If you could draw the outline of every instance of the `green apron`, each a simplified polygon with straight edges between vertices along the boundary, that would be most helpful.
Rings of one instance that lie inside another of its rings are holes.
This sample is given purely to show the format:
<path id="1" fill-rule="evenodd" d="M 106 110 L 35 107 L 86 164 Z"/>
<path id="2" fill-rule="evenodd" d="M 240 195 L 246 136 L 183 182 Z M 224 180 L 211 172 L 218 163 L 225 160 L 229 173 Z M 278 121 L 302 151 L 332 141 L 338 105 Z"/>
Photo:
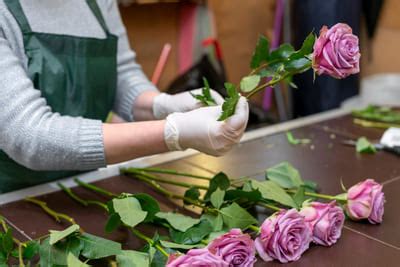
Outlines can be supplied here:
<path id="1" fill-rule="evenodd" d="M 35 88 L 40 90 L 53 112 L 57 112 L 62 115 L 79 116 L 91 119 L 105 120 L 112 107 L 115 97 L 117 73 L 117 46 L 118 38 L 110 33 L 102 16 L 99 8 L 95 0 L 87 0 L 88 5 L 107 35 L 106 39 L 88 38 L 65 35 L 34 32 L 31 28 L 20 4 L 19 0 L 3 0 L 18 23 L 22 31 L 25 50 L 28 61 L 28 74 L 33 83 Z M 46 182 L 76 174 L 76 171 L 33 171 L 15 162 L 0 150 L 0 193 L 6 192 Z"/>

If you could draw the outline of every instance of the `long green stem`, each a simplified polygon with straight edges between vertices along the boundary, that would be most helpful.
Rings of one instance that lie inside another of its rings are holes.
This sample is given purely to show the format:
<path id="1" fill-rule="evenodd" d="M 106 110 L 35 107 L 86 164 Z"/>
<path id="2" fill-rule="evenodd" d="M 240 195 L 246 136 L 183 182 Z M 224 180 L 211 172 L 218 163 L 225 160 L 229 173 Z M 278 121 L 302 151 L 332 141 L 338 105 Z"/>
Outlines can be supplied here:
<path id="1" fill-rule="evenodd" d="M 169 180 L 158 177 L 154 175 L 149 174 L 143 171 L 139 171 L 134 173 L 131 172 L 130 174 L 139 175 L 158 182 L 163 183 L 174 185 L 188 188 L 193 187 L 195 187 L 199 189 L 208 190 L 208 186 L 199 185 L 195 185 L 183 182 L 176 181 L 172 180 Z"/>
<path id="2" fill-rule="evenodd" d="M 20 244 L 22 243 L 18 244 L 18 253 L 19 267 L 25 267 L 24 260 L 23 262 L 22 248 L 22 244 Z"/>
<path id="3" fill-rule="evenodd" d="M 257 234 L 260 230 L 260 228 L 259 227 L 254 225 L 251 225 L 247 227 L 252 230 L 257 232 Z"/>
<path id="4" fill-rule="evenodd" d="M 85 200 L 81 198 L 77 195 L 69 188 L 65 187 L 63 184 L 59 183 L 58 184 L 58 185 L 66 194 L 79 203 L 84 206 L 94 205 L 98 206 L 107 211 L 108 211 L 108 209 L 107 205 L 99 201 L 93 200 Z"/>
<path id="5" fill-rule="evenodd" d="M 169 257 L 169 255 L 161 246 L 157 244 L 150 238 L 143 234 L 139 231 L 133 228 L 130 228 L 131 232 L 139 238 L 145 241 L 151 246 L 153 246 L 163 254 L 164 256 Z"/>
<path id="6" fill-rule="evenodd" d="M 118 195 L 103 189 L 92 184 L 89 184 L 82 181 L 77 178 L 75 178 L 74 181 L 79 185 L 85 188 L 103 195 L 109 197 L 114 197 L 118 196 Z"/>
<path id="7" fill-rule="evenodd" d="M 25 197 L 25 201 L 33 203 L 39 206 L 49 215 L 54 218 L 57 222 L 61 222 L 61 218 L 62 219 L 72 224 L 76 224 L 75 220 L 71 217 L 65 214 L 57 212 L 53 210 L 48 207 L 46 202 L 41 201 L 31 197 L 27 197 L 26 199 Z"/>
<path id="8" fill-rule="evenodd" d="M 268 204 L 263 202 L 257 202 L 257 205 L 262 206 L 266 208 L 271 209 L 276 211 L 280 211 L 282 209 L 273 205 Z"/>
<path id="9" fill-rule="evenodd" d="M 316 193 L 310 192 L 306 192 L 304 193 L 307 197 L 308 196 L 319 198 L 331 200 L 336 200 L 341 201 L 343 200 L 338 199 L 334 196 L 323 194 Z M 297 192 L 294 190 L 286 190 L 286 192 L 295 194 Z"/>
<path id="10" fill-rule="evenodd" d="M 216 210 L 212 208 L 207 207 L 203 205 L 197 201 L 191 199 L 171 192 L 164 188 L 159 184 L 157 182 L 150 179 L 141 175 L 137 175 L 136 178 L 146 183 L 152 187 L 154 189 L 169 198 L 176 199 L 180 199 L 195 206 L 202 208 L 204 211 L 214 213 L 216 212 Z"/>
<path id="11" fill-rule="evenodd" d="M 121 169 L 121 172 L 124 173 L 130 173 L 134 174 L 138 172 L 146 172 L 153 173 L 166 174 L 180 176 L 189 177 L 204 180 L 210 180 L 213 178 L 211 177 L 197 175 L 189 173 L 181 172 L 174 170 L 158 168 L 148 167 L 146 168 L 133 168 Z"/>

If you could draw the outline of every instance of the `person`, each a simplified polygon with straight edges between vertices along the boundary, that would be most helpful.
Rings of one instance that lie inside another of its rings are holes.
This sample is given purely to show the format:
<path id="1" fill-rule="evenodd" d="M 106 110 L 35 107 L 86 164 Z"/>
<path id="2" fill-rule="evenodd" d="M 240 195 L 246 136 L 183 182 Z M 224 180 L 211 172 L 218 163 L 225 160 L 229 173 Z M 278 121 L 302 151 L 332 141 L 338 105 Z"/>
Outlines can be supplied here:
<path id="1" fill-rule="evenodd" d="M 233 116 L 222 122 L 216 120 L 221 112 L 222 97 L 213 91 L 212 95 L 219 105 L 205 108 L 187 92 L 175 95 L 160 93 L 148 80 L 135 60 L 135 54 L 129 46 L 127 35 L 121 20 L 116 0 L 0 0 L 0 156 L 0 193 L 38 184 L 139 157 L 169 151 L 191 148 L 216 156 L 222 155 L 238 143 L 246 127 L 248 116 L 248 103 L 242 96 Z M 128 123 L 112 124 L 104 123 L 111 109 Z"/>

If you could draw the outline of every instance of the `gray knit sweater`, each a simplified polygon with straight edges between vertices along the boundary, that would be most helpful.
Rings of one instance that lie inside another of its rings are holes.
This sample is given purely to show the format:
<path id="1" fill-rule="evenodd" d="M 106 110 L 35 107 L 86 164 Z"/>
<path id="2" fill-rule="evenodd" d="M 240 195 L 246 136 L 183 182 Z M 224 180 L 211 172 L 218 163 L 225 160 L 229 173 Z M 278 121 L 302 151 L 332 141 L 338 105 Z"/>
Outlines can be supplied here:
<path id="1" fill-rule="evenodd" d="M 35 170 L 87 170 L 105 166 L 105 158 L 102 133 L 102 122 L 78 117 L 63 116 L 52 111 L 41 96 L 40 91 L 34 88 L 30 80 L 27 76 L 27 59 L 25 55 L 21 31 L 16 21 L 2 0 L 0 0 L 0 149 L 4 151 L 13 159 L 23 165 Z M 64 34 L 85 37 L 105 38 L 105 34 L 95 17 L 92 13 L 85 0 L 21 0 L 21 4 L 33 31 L 49 33 Z M 135 62 L 135 55 L 129 46 L 126 32 L 121 20 L 116 0 L 96 0 L 111 32 L 118 36 L 118 82 L 116 98 L 113 111 L 128 121 L 133 121 L 132 105 L 135 98 L 145 90 L 156 90 L 143 73 L 140 66 Z"/>

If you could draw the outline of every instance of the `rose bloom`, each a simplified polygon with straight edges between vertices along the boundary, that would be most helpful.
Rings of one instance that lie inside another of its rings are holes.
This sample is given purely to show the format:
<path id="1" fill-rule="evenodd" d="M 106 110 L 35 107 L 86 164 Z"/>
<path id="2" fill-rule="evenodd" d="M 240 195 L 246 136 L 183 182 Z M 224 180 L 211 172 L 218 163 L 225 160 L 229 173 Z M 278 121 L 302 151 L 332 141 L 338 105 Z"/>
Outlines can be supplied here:
<path id="1" fill-rule="evenodd" d="M 200 249 L 193 249 L 189 250 L 186 254 L 182 255 L 172 254 L 169 258 L 166 267 L 229 267 L 229 264 L 220 257 L 213 254 L 206 248 Z"/>
<path id="2" fill-rule="evenodd" d="M 303 216 L 294 209 L 282 210 L 266 219 L 261 226 L 261 232 L 259 237 L 255 241 L 256 249 L 261 258 L 265 261 L 270 261 L 275 259 L 283 263 L 285 263 L 298 260 L 301 256 L 309 247 L 310 243 L 312 240 L 312 233 L 310 228 Z"/>
<path id="3" fill-rule="evenodd" d="M 335 200 L 329 203 L 312 202 L 307 205 L 301 209 L 300 214 L 304 216 L 306 221 L 310 226 L 313 233 L 313 242 L 320 245 L 326 246 L 330 246 L 336 243 L 340 237 L 345 218 L 343 211 L 340 207 L 336 206 Z"/>
<path id="4" fill-rule="evenodd" d="M 224 234 L 217 238 L 212 241 L 208 246 L 209 251 L 214 254 L 221 257 L 228 263 L 230 267 L 248 267 L 253 266 L 256 260 L 255 253 L 255 247 L 254 242 L 248 234 L 243 234 L 240 229 L 231 229 L 228 233 Z"/>
<path id="5" fill-rule="evenodd" d="M 384 207 L 385 198 L 382 189 L 382 185 L 376 182 L 372 179 L 367 179 L 366 181 L 360 182 L 349 189 L 347 193 L 347 203 L 345 207 L 346 213 L 351 219 L 356 220 L 368 219 L 369 222 L 373 224 L 381 223 L 383 221 Z"/>
<path id="6" fill-rule="evenodd" d="M 359 67 L 359 63 L 361 55 L 359 51 L 359 41 L 357 36 L 352 33 L 351 27 L 343 23 L 339 23 L 328 29 L 326 25 L 321 28 L 319 37 L 317 39 L 314 44 L 312 59 L 312 65 L 315 72 L 320 75 L 323 74 L 327 74 L 338 79 L 342 79 L 352 74 L 356 74 L 360 71 Z"/>

